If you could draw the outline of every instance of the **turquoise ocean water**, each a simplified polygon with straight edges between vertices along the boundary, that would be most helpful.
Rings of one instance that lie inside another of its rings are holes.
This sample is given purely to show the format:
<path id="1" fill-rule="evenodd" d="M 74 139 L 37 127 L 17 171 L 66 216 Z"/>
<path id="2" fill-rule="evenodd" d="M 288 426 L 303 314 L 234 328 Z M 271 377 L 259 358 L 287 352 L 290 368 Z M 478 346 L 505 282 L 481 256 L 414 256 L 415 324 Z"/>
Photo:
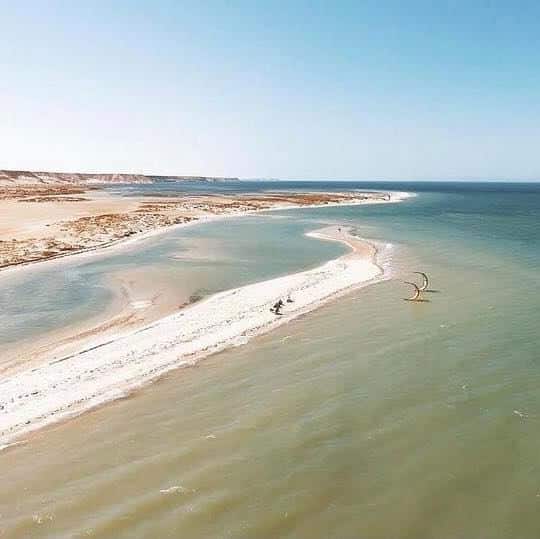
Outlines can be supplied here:
<path id="1" fill-rule="evenodd" d="M 0 342 L 37 334 L 57 324 L 24 306 L 31 292 L 62 319 L 70 312 L 83 318 L 108 300 L 101 280 L 111 267 L 165 267 L 202 294 L 316 265 L 343 252 L 342 246 L 306 239 L 302 233 L 328 223 L 352 224 L 359 235 L 390 244 L 391 278 L 347 296 L 269 334 L 208 359 L 195 368 L 176 371 L 133 396 L 36 435 L 28 443 L 0 453 L 0 530 L 8 537 L 356 538 L 537 538 L 540 534 L 540 359 L 538 331 L 540 324 L 539 240 L 540 187 L 533 184 L 311 184 L 255 182 L 251 184 L 226 184 L 227 190 L 391 188 L 418 194 L 402 204 L 295 210 L 187 228 L 114 254 L 66 266 L 67 276 L 41 274 L 39 282 L 56 283 L 58 303 L 32 283 L 38 273 L 5 282 L 3 312 L 19 309 L 21 323 L 0 334 Z M 425 303 L 413 304 L 401 300 L 409 290 L 401 283 L 419 268 L 429 273 L 433 283 Z M 85 276 L 77 292 L 62 283 L 71 273 Z M 188 190 L 209 189 L 208 185 L 192 184 Z M 166 191 L 175 187 L 165 184 L 156 188 Z"/>

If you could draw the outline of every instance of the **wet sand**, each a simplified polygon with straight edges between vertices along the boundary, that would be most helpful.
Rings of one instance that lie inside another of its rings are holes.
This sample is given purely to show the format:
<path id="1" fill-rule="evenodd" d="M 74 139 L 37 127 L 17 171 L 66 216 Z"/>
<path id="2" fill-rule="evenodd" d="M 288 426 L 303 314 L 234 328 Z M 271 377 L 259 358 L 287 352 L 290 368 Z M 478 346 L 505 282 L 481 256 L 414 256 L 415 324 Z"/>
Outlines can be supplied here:
<path id="1" fill-rule="evenodd" d="M 17 372 L 75 352 L 97 336 L 104 338 L 121 330 L 133 329 L 163 317 L 184 307 L 190 303 L 191 292 L 179 290 L 178 283 L 172 283 L 164 276 L 152 271 L 152 278 L 148 277 L 146 268 L 117 271 L 110 274 L 104 284 L 113 295 L 113 299 L 106 305 L 100 313 L 62 327 L 47 332 L 40 336 L 26 339 L 3 347 L 0 365 L 0 377 L 12 375 Z"/>

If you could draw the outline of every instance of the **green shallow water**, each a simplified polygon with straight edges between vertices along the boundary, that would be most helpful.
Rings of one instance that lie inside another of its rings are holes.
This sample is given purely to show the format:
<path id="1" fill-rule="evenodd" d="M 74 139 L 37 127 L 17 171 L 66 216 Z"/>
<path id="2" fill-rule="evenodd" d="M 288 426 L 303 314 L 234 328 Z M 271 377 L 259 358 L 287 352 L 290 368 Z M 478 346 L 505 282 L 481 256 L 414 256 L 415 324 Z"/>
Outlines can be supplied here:
<path id="1" fill-rule="evenodd" d="M 390 259 L 394 278 L 353 293 L 274 332 L 217 355 L 192 368 L 175 371 L 135 395 L 33 436 L 28 443 L 0 453 L 0 528 L 6 537 L 217 538 L 537 538 L 540 534 L 540 390 L 538 240 L 535 233 L 540 202 L 538 192 L 487 192 L 481 191 L 423 192 L 414 200 L 401 205 L 294 212 L 301 225 L 334 221 L 355 223 L 360 234 L 395 244 Z M 410 304 L 399 299 L 408 291 L 400 282 L 414 268 L 422 268 L 432 276 L 434 290 L 423 304 Z"/>

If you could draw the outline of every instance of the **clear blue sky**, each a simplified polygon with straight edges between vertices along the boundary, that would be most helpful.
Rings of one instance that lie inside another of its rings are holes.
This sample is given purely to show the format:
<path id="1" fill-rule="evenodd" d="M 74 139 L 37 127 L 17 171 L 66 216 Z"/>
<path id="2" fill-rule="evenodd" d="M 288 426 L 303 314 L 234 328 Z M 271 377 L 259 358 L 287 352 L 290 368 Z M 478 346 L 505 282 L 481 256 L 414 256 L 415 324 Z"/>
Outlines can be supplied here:
<path id="1" fill-rule="evenodd" d="M 38 1 L 0 1 L 2 28 L 0 54 L 0 168 L 222 175 L 249 177 L 395 179 L 540 179 L 540 2 L 536 1 L 288 1 Z"/>

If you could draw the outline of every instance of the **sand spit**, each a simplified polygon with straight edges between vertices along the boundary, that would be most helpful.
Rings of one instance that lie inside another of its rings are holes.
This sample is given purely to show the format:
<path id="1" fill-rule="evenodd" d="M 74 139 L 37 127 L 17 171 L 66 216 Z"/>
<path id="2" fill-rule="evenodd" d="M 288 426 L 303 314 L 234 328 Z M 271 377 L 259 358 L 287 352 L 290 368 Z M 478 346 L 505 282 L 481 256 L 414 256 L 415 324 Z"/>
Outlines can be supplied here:
<path id="1" fill-rule="evenodd" d="M 117 334 L 104 340 L 97 337 L 84 349 L 70 355 L 18 373 L 0 382 L 0 446 L 13 442 L 23 434 L 125 395 L 136 388 L 148 383 L 171 369 L 194 364 L 202 358 L 231 346 L 241 344 L 258 334 L 268 331 L 314 309 L 337 296 L 379 278 L 383 272 L 375 261 L 376 250 L 372 245 L 351 235 L 349 230 L 330 227 L 315 232 L 317 238 L 343 242 L 351 248 L 351 252 L 314 269 L 277 278 L 222 292 L 137 330 Z M 294 302 L 285 304 L 282 316 L 275 316 L 269 308 L 280 298 L 285 299 L 290 294 Z"/>

